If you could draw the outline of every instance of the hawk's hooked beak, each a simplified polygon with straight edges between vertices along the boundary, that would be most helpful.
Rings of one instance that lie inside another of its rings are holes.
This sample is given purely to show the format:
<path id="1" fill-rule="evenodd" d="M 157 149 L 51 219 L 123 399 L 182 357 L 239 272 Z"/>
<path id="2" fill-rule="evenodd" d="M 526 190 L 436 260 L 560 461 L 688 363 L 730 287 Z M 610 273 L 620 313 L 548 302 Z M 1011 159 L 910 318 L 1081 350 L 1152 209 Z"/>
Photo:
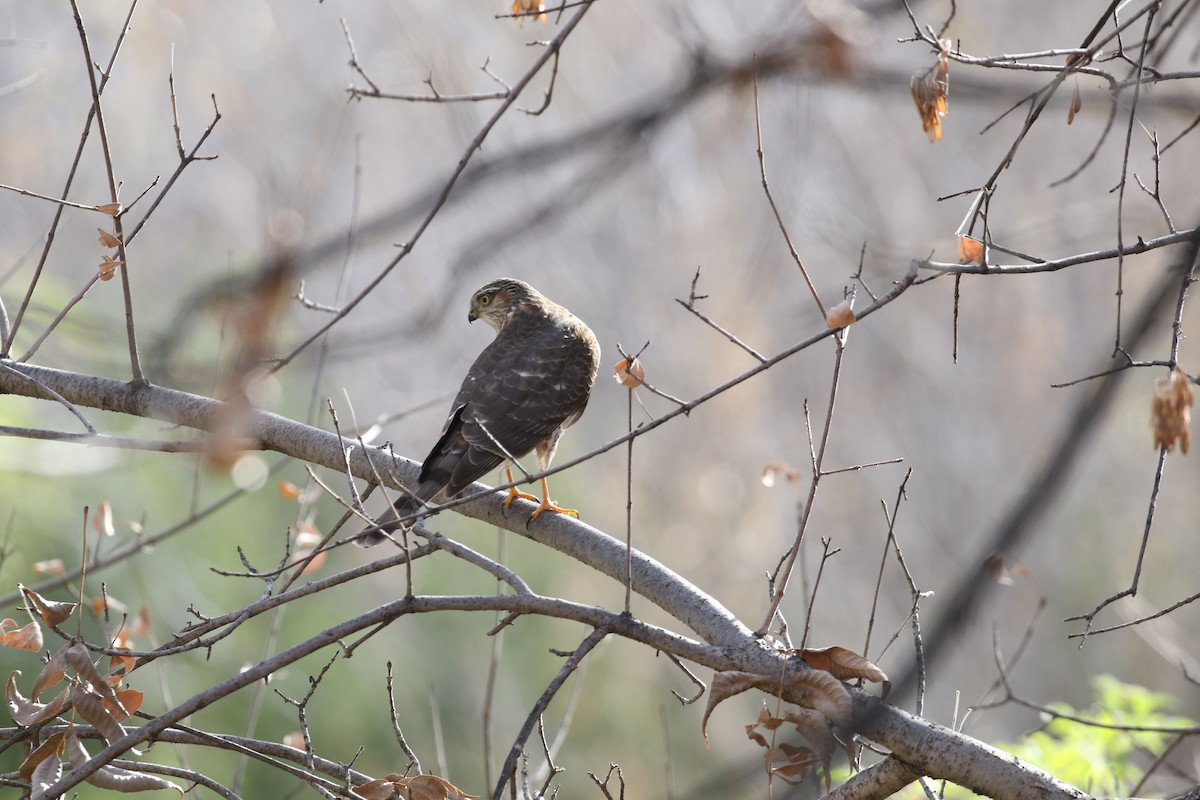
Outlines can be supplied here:
<path id="1" fill-rule="evenodd" d="M 474 309 L 471 309 L 468 313 L 468 323 L 473 322 L 478 319 L 478 315 Z"/>

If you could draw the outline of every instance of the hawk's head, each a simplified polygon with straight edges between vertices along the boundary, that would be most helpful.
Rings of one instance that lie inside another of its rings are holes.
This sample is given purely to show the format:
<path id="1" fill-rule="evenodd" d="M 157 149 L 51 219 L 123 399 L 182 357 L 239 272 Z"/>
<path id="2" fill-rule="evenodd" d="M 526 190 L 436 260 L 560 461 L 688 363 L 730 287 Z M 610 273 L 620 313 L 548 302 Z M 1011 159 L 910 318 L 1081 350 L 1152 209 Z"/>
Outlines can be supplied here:
<path id="1" fill-rule="evenodd" d="M 471 298 L 468 319 L 472 322 L 480 318 L 498 331 L 503 326 L 513 309 L 528 303 L 544 302 L 544 298 L 531 286 L 525 282 L 509 278 L 500 278 L 493 281 L 476 291 Z"/>

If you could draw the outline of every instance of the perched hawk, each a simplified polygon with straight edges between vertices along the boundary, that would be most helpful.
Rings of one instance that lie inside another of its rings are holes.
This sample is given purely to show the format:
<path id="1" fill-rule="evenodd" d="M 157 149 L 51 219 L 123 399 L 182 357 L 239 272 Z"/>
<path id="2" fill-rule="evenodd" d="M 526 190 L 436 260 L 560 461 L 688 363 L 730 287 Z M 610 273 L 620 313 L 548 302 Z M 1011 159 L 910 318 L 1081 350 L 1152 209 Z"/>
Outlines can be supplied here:
<path id="1" fill-rule="evenodd" d="M 585 410 L 598 369 L 600 346 L 591 330 L 565 308 L 547 299 L 527 283 L 502 277 L 473 293 L 467 320 L 482 319 L 497 330 L 497 335 L 471 366 L 455 399 L 439 440 L 424 460 L 413 495 L 401 497 L 379 520 L 377 526 L 363 531 L 359 542 L 366 547 L 377 543 L 404 518 L 414 516 L 427 501 L 452 498 L 504 462 L 511 483 L 511 462 L 536 449 L 540 472 L 548 468 L 563 431 L 579 419 Z M 560 507 L 549 498 L 547 480 L 542 478 L 542 499 L 531 520 L 548 511 L 578 515 L 577 511 Z M 539 499 L 512 487 L 506 506 L 517 498 Z"/>

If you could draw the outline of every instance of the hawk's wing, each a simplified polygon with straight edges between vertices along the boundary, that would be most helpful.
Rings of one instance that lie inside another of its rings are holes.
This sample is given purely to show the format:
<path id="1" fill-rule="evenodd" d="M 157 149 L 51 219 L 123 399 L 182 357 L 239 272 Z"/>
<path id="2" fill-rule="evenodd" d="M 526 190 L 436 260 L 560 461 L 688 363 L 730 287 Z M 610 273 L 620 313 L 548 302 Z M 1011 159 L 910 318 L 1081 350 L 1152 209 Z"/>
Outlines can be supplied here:
<path id="1" fill-rule="evenodd" d="M 423 463 L 418 494 L 433 490 L 424 500 L 441 490 L 451 497 L 501 464 L 506 458 L 520 458 L 576 420 L 586 406 L 598 364 L 598 352 L 592 332 L 571 316 L 554 317 L 535 314 L 512 320 L 472 365 L 457 396 L 443 434 Z"/>

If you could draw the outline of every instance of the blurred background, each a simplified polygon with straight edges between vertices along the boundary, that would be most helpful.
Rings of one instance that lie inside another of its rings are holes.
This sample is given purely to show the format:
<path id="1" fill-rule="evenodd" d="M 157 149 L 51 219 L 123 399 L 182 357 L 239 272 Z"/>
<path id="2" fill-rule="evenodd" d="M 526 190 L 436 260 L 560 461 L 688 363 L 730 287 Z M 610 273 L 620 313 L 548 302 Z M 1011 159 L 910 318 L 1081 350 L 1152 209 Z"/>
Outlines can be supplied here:
<path id="1" fill-rule="evenodd" d="M 859 267 L 870 290 L 882 295 L 914 259 L 956 260 L 954 234 L 973 197 L 999 163 L 1023 125 L 1024 107 L 990 124 L 1051 75 L 952 66 L 942 141 L 930 144 L 909 95 L 908 77 L 936 60 L 898 3 L 865 12 L 837 4 L 599 1 L 563 46 L 550 104 L 540 116 L 509 110 L 491 132 L 472 163 L 495 165 L 465 178 L 409 255 L 331 335 L 317 386 L 317 346 L 283 370 L 261 406 L 330 429 L 324 397 L 362 425 L 413 408 L 379 435 L 416 460 L 436 441 L 451 395 L 492 332 L 464 320 L 471 292 L 498 275 L 525 279 L 588 322 L 605 351 L 590 410 L 558 449 L 564 462 L 626 432 L 626 390 L 609 379 L 620 346 L 642 354 L 649 382 L 678 398 L 691 399 L 758 363 L 683 308 L 698 269 L 699 309 L 768 357 L 824 327 L 760 186 L 753 88 L 741 81 L 668 105 L 697 63 L 732 63 L 834 23 L 838 47 L 760 85 L 759 108 L 768 179 L 788 231 L 826 305 L 837 303 Z M 185 151 L 220 111 L 222 119 L 186 170 L 129 249 L 135 313 L 150 381 L 203 394 L 217 393 L 233 347 L 218 293 L 277 257 L 296 253 L 307 299 L 338 307 L 376 276 L 410 238 L 498 101 L 432 103 L 350 97 L 349 31 L 361 66 L 382 91 L 420 96 L 492 93 L 518 81 L 569 17 L 515 21 L 504 2 L 151 2 L 138 6 L 103 100 L 112 154 L 125 205 L 177 165 L 168 76 L 172 69 Z M 1036 473 L 1092 384 L 1051 387 L 1110 367 L 1116 324 L 1117 265 L 1109 260 L 1047 274 L 963 279 L 954 362 L 954 280 L 945 278 L 915 288 L 849 333 L 826 465 L 829 469 L 900 458 L 903 462 L 824 478 L 811 516 L 803 570 L 782 608 L 798 641 L 823 537 L 841 551 L 826 564 L 808 643 L 862 649 L 887 530 L 884 512 L 912 469 L 895 533 L 921 590 L 926 621 L 948 613 L 939 603 L 982 556 L 990 533 Z M 1178 713 L 1200 716 L 1200 703 L 1180 664 L 1196 665 L 1198 610 L 1189 606 L 1153 624 L 1077 642 L 1065 617 L 1084 613 L 1131 581 L 1158 460 L 1148 424 L 1153 384 L 1166 370 L 1133 370 L 1020 559 L 1030 575 L 996 591 L 930 676 L 925 714 L 947 725 L 994 682 L 993 629 L 1006 653 L 1017 645 L 1044 594 L 1048 605 L 1012 681 L 1028 700 L 1090 705 L 1089 677 L 1105 673 L 1176 696 Z M 823 342 L 635 442 L 634 544 L 713 595 L 753 628 L 767 611 L 767 579 L 792 541 L 811 478 L 804 403 L 818 426 L 828 411 L 834 347 Z M 375 774 L 404 768 L 383 703 L 385 659 L 395 662 L 399 721 L 425 766 L 475 794 L 486 793 L 481 715 L 494 619 L 481 614 L 402 619 L 334 668 L 308 712 L 318 753 Z M 710 722 L 711 753 L 699 737 L 700 708 L 682 707 L 668 692 L 692 693 L 686 676 L 641 647 L 609 640 L 577 677 L 577 703 L 562 695 L 546 717 L 551 737 L 569 716 L 570 733 L 557 760 L 568 796 L 590 796 L 588 774 L 621 763 L 633 797 L 762 797 L 761 754 L 743 733 L 762 701 L 749 695 L 721 707 Z M 47 558 L 78 564 L 82 507 L 109 500 L 117 517 L 160 531 L 234 488 L 227 474 L 197 469 L 194 456 L 95 449 L 10 438 L 0 443 L 0 518 L 5 592 Z M 1114 247 L 1128 96 L 1091 164 L 1067 183 L 1109 124 L 1110 94 L 1086 75 L 1063 84 L 999 181 L 988 219 L 994 240 L 1045 259 Z M 1 0 L 0 183 L 54 196 L 61 190 L 90 105 L 90 87 L 69 6 Z M 240 568 L 236 548 L 263 569 L 277 562 L 296 511 L 269 483 L 152 550 L 89 579 L 134 609 L 149 608 L 155 645 L 188 621 L 187 607 L 212 616 L 252 601 L 263 586 L 210 571 Z M 167 708 L 242 666 L 403 593 L 402 577 L 386 573 L 249 623 L 206 658 L 199 652 L 147 670 L 147 710 Z M 1104 611 L 1105 625 L 1161 608 L 1197 591 L 1200 468 L 1176 453 L 1168 458 L 1137 599 Z M 1077 47 L 1104 4 L 1017 1 L 959 4 L 946 36 L 978 56 Z M 524 619 L 504 633 L 493 716 L 493 776 L 525 714 L 561 663 L 546 648 L 572 649 L 585 634 L 576 624 Z M 620 609 L 623 587 L 546 549 L 458 516 L 443 515 L 437 529 L 512 564 L 538 592 Z M 117 281 L 96 285 L 31 360 L 44 366 L 128 378 L 123 309 Z M 100 262 L 96 213 L 67 212 L 13 350 L 23 354 Z M 21 305 L 55 207 L 41 200 L 0 191 L 0 296 L 11 314 Z M 622 446 L 552 479 L 555 498 L 618 537 L 625 530 L 625 451 Z M 1181 80 L 1143 89 L 1127 164 L 1150 187 L 1155 181 L 1154 148 L 1192 125 L 1200 105 L 1195 86 Z M 192 724 L 274 740 L 296 728 L 295 712 L 268 691 L 219 702 Z M 912 660 L 908 588 L 890 560 L 868 656 L 895 674 Z M 1197 140 L 1186 136 L 1162 156 L 1161 196 L 1178 229 L 1197 225 Z M 1182 247 L 1126 260 L 1123 302 L 1126 323 Z M 965 732 L 988 741 L 1011 740 L 1040 724 L 1036 713 L 1012 705 L 972 716 Z M 1130 180 L 1121 219 L 1126 242 L 1170 232 L 1159 206 Z M 490 593 L 492 582 L 444 560 L 417 570 L 419 592 Z M 128 7 L 82 2 L 94 61 L 107 64 Z M 88 205 L 109 200 L 98 136 L 90 137 L 71 198 Z M 273 349 L 286 353 L 329 318 L 292 301 L 274 333 Z M 4 398 L 2 424 L 70 428 L 68 415 L 48 404 Z M 1200 37 L 1184 16 L 1161 70 L 1193 70 Z M 94 414 L 96 426 L 125 436 L 164 437 L 162 424 Z M 604 134 L 613 120 L 659 107 L 664 121 L 626 136 Z M 284 797 L 292 787 L 251 765 L 244 796 Z M 278 674 L 271 687 L 297 698 L 323 657 Z M 1170 311 L 1133 358 L 1168 358 Z M 536 111 L 551 80 L 547 68 L 524 91 L 518 105 Z M 940 28 L 950 3 L 913 3 L 918 21 Z M 801 480 L 763 485 L 765 466 L 790 463 Z M 329 557 L 326 574 L 371 557 L 347 547 Z M 30 654 L 1 651 L 0 668 L 37 671 Z M 322 501 L 315 524 L 325 530 L 341 511 Z M 303 465 L 289 464 L 278 475 L 302 485 Z M 650 415 L 673 406 L 639 391 Z M 669 621 L 644 602 L 634 613 L 665 625 Z M 1180 359 L 1194 374 L 1194 348 L 1185 340 Z M 226 757 L 193 753 L 196 769 Z M 1075 85 L 1083 107 L 1067 125 Z"/>

